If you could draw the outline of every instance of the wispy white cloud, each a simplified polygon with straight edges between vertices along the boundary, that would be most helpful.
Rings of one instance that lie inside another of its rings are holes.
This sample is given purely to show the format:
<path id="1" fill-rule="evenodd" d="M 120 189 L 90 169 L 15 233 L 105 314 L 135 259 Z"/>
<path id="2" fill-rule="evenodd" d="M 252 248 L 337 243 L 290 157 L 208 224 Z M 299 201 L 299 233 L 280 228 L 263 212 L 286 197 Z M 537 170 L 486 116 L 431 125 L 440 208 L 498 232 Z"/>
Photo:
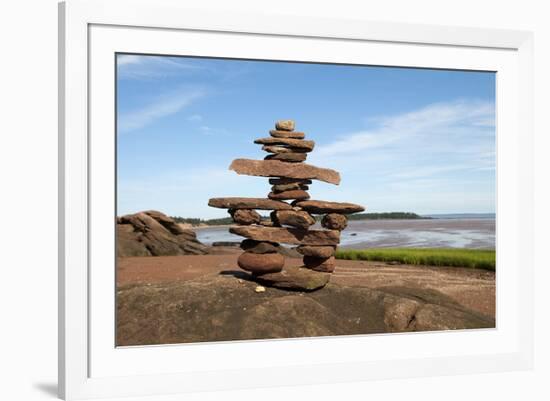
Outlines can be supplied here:
<path id="1" fill-rule="evenodd" d="M 432 104 L 421 109 L 397 115 L 380 117 L 371 120 L 376 126 L 375 128 L 347 134 L 341 135 L 339 140 L 319 147 L 316 151 L 316 155 L 325 157 L 330 156 L 356 154 L 365 150 L 390 146 L 400 142 L 412 143 L 421 138 L 427 139 L 431 137 L 435 144 L 444 141 L 446 136 L 469 135 L 479 133 L 482 128 L 494 128 L 494 104 L 490 102 L 460 100 L 458 101 Z M 421 145 L 426 147 L 426 142 Z"/>
<path id="2" fill-rule="evenodd" d="M 206 95 L 205 89 L 182 89 L 173 93 L 161 97 L 141 108 L 127 112 L 119 114 L 118 121 L 118 132 L 122 134 L 139 129 L 154 122 L 155 120 L 177 113 L 188 106 L 196 100 Z"/>
<path id="3" fill-rule="evenodd" d="M 206 69 L 197 63 L 174 57 L 162 56 L 132 55 L 117 55 L 118 78 L 123 79 L 151 79 L 174 76 L 182 73 L 197 72 Z"/>

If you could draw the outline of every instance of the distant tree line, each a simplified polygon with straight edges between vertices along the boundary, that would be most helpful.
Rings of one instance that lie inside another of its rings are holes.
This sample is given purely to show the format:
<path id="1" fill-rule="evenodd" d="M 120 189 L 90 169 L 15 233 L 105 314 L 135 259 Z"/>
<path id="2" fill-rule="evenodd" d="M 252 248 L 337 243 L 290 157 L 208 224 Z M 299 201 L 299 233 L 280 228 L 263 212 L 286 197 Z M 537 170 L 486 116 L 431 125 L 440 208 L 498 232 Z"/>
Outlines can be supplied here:
<path id="1" fill-rule="evenodd" d="M 181 223 L 190 224 L 196 226 L 203 224 L 208 225 L 227 225 L 232 223 L 232 217 L 223 218 L 211 219 L 189 218 L 185 218 L 177 216 L 171 216 L 177 223 Z"/>
<path id="2" fill-rule="evenodd" d="M 384 213 L 367 213 L 353 214 L 348 216 L 348 220 L 371 220 L 392 219 L 430 219 L 430 217 L 424 217 L 412 212 L 386 212 Z"/>

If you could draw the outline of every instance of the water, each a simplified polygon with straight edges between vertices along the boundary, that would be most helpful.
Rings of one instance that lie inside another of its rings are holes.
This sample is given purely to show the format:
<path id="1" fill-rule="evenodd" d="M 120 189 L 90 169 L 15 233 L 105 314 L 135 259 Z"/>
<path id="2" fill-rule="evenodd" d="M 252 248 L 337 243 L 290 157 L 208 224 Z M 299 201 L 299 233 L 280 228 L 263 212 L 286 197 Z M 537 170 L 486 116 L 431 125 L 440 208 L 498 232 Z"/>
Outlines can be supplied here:
<path id="1" fill-rule="evenodd" d="M 350 221 L 348 227 L 342 232 L 340 248 L 359 249 L 363 248 L 394 247 L 445 248 L 495 249 L 495 219 L 487 218 L 439 218 L 427 220 L 372 220 Z M 209 227 L 195 229 L 198 239 L 205 244 L 211 244 L 218 241 L 240 241 L 244 238 L 228 233 L 228 227 Z M 312 228 L 320 228 L 316 225 Z"/>

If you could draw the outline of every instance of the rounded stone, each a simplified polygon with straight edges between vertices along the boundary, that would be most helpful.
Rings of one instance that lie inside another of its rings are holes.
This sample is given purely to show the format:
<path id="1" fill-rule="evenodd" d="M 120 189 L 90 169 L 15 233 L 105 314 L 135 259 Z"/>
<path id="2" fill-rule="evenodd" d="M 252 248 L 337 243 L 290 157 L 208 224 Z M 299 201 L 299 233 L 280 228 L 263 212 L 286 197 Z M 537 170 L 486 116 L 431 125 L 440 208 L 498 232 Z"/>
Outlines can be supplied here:
<path id="1" fill-rule="evenodd" d="M 303 261 L 305 267 L 315 271 L 332 273 L 335 268 L 335 260 L 334 256 L 327 258 L 322 258 L 311 256 L 304 256 Z"/>
<path id="2" fill-rule="evenodd" d="M 246 225 L 257 224 L 261 221 L 261 217 L 255 210 L 249 209 L 230 209 L 229 212 L 231 215 L 234 222 L 238 224 Z"/>
<path id="3" fill-rule="evenodd" d="M 304 211 L 296 211 L 292 210 L 287 213 L 279 213 L 279 211 L 272 211 L 271 216 L 272 221 L 278 225 L 286 225 L 303 229 L 307 230 L 311 225 L 315 224 L 315 219 L 308 213 Z"/>
<path id="4" fill-rule="evenodd" d="M 276 130 L 287 131 L 293 131 L 295 127 L 295 122 L 292 120 L 280 120 L 276 122 L 275 126 Z"/>
<path id="5" fill-rule="evenodd" d="M 321 224 L 324 228 L 337 230 L 342 231 L 347 227 L 348 221 L 347 217 L 345 215 L 334 213 L 329 213 L 322 218 Z"/>
<path id="6" fill-rule="evenodd" d="M 260 254 L 249 252 L 247 251 L 240 255 L 237 262 L 240 268 L 258 275 L 262 274 L 279 272 L 283 269 L 285 260 L 281 254 L 277 253 L 272 253 Z"/>
<path id="7" fill-rule="evenodd" d="M 329 258 L 334 255 L 335 251 L 335 247 L 331 246 L 307 246 L 303 245 L 296 248 L 297 252 L 305 256 L 307 256 L 325 259 Z"/>

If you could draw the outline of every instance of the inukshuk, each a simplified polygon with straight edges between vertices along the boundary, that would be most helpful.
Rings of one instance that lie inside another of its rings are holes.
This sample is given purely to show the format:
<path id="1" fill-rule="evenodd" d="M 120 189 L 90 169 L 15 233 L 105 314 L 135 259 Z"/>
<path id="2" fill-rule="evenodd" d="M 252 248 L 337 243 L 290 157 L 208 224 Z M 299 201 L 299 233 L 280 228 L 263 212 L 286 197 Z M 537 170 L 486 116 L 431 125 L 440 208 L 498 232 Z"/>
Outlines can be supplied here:
<path id="1" fill-rule="evenodd" d="M 311 200 L 308 191 L 313 179 L 337 185 L 341 182 L 339 172 L 304 163 L 308 153 L 314 149 L 314 141 L 305 140 L 305 133 L 294 131 L 294 121 L 290 120 L 277 121 L 274 130 L 270 130 L 271 137 L 258 139 L 253 142 L 264 146 L 261 149 L 269 153 L 264 160 L 235 159 L 229 168 L 239 174 L 268 177 L 272 188 L 267 198 L 213 198 L 209 200 L 209 206 L 227 209 L 237 225 L 230 227 L 229 232 L 245 237 L 240 246 L 244 251 L 238 259 L 238 265 L 243 269 L 252 273 L 252 278 L 261 284 L 281 288 L 311 291 L 324 287 L 328 282 L 335 267 L 335 250 L 340 241 L 340 232 L 347 227 L 347 214 L 363 211 L 363 207 L 356 204 Z M 299 267 L 285 266 L 285 258 L 280 252 L 280 243 L 298 245 L 296 249 L 303 257 L 303 266 Z M 312 215 L 323 215 L 321 222 L 323 229 L 309 229 L 316 221 Z M 271 210 L 270 219 L 264 220 L 256 210 Z"/>

